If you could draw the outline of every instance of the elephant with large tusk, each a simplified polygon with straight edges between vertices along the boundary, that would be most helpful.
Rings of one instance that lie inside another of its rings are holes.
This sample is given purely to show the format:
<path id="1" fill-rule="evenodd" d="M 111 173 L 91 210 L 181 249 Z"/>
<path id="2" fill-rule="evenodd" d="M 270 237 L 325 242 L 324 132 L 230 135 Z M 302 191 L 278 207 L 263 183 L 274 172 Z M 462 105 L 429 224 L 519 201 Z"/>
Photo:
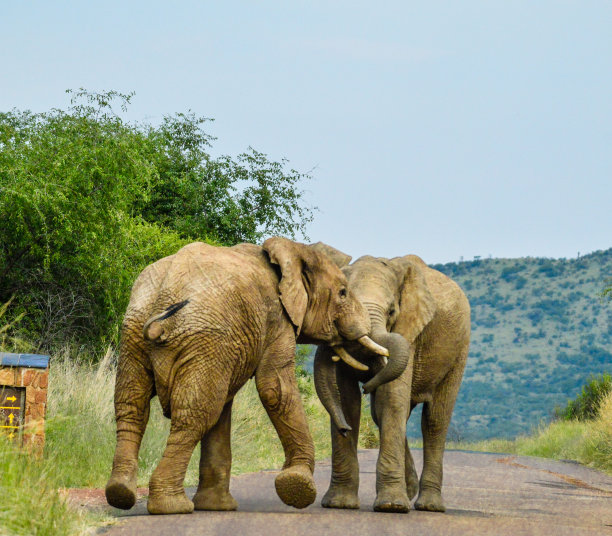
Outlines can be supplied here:
<path id="1" fill-rule="evenodd" d="M 352 343 L 378 348 L 368 337 L 371 327 L 368 313 L 347 287 L 347 280 L 337 266 L 315 248 L 275 236 L 260 246 L 245 243 L 229 248 L 193 243 L 147 267 L 136 280 L 124 319 L 115 391 L 117 442 L 111 475 L 106 487 L 106 498 L 112 506 L 129 510 L 135 503 L 139 447 L 147 424 L 151 398 L 157 393 L 165 416 L 171 419 L 170 433 L 162 459 L 151 477 L 147 510 L 153 514 L 189 513 L 195 510 L 232 510 L 238 506 L 229 491 L 231 460 L 230 435 L 232 402 L 236 393 L 249 378 L 255 377 L 257 391 L 283 445 L 286 461 L 274 484 L 282 502 L 301 509 L 315 501 L 316 490 L 313 478 L 314 451 L 295 377 L 294 360 L 296 341 L 307 344 L 328 344 L 336 349 Z M 192 502 L 186 495 L 183 482 L 189 460 L 198 442 L 201 446 L 199 486 Z"/>
<path id="2" fill-rule="evenodd" d="M 347 359 L 331 345 L 320 345 L 315 356 L 314 370 L 317 393 L 330 415 L 332 440 L 332 474 L 330 487 L 322 500 L 322 506 L 336 508 L 359 508 L 357 446 L 361 404 L 359 382 L 363 383 L 363 391 L 371 396 L 372 416 L 380 431 L 380 449 L 377 467 L 377 495 L 374 505 L 375 511 L 408 512 L 411 498 L 420 493 L 414 508 L 432 511 L 445 511 L 441 495 L 442 477 L 442 462 L 446 435 L 467 359 L 470 333 L 470 309 L 468 301 L 461 289 L 445 275 L 428 267 L 419 257 L 412 255 L 390 259 L 362 257 L 349 266 L 350 257 L 339 252 L 325 251 L 347 276 L 349 288 L 368 310 L 372 328 L 370 336 L 373 342 L 387 350 L 389 361 L 385 364 L 384 354 L 367 344 L 346 343 L 342 349 L 351 357 Z M 424 404 L 422 423 L 424 454 L 424 468 L 419 482 L 406 438 L 406 423 L 413 408 L 420 403 Z"/>

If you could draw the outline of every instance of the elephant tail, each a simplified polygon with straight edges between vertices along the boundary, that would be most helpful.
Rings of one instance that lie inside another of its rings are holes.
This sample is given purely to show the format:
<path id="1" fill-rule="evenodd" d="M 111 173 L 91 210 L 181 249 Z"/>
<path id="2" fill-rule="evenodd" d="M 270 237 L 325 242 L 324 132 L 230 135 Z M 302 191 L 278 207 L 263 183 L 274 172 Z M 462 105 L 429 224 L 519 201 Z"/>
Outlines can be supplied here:
<path id="1" fill-rule="evenodd" d="M 145 340 L 153 342 L 163 342 L 162 336 L 164 333 L 164 329 L 162 321 L 172 316 L 188 304 L 190 300 L 184 300 L 184 301 L 171 305 L 164 310 L 163 312 L 153 316 L 146 321 L 143 327 L 143 335 Z"/>

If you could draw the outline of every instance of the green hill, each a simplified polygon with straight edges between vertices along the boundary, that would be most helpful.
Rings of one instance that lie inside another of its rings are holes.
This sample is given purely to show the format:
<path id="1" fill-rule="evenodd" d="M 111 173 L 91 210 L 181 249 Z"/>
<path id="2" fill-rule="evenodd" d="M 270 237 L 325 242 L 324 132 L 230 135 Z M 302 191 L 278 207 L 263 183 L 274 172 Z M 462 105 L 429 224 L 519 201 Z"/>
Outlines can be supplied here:
<path id="1" fill-rule="evenodd" d="M 568 398 L 575 396 L 590 375 L 612 370 L 612 304 L 600 298 L 601 291 L 612 276 L 612 248 L 573 259 L 524 258 L 516 259 L 486 259 L 432 266 L 456 280 L 468 295 L 472 308 L 472 339 L 469 359 L 449 435 L 451 439 L 471 440 L 495 437 L 511 437 L 528 432 L 543 419 L 550 419 L 555 405 L 564 405 Z M 413 414 L 408 435 L 419 435 L 419 417 Z"/>

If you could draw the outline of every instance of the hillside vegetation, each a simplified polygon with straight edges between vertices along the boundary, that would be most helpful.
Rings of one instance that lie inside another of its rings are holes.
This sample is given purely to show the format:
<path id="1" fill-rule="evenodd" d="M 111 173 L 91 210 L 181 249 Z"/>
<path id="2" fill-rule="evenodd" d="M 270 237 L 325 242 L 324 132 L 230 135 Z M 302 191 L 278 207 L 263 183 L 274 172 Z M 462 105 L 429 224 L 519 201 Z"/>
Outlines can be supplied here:
<path id="1" fill-rule="evenodd" d="M 578 393 L 590 375 L 612 371 L 612 303 L 601 299 L 601 293 L 612 275 L 612 248 L 573 259 L 523 258 L 515 259 L 484 259 L 433 266 L 455 280 L 466 292 L 472 307 L 472 339 L 469 358 L 454 415 L 449 438 L 457 440 L 474 440 L 488 438 L 509 438 L 529 432 L 544 419 L 551 419 L 555 406 L 561 406 Z M 418 416 L 414 415 L 410 422 L 409 435 L 419 436 Z"/>
<path id="2" fill-rule="evenodd" d="M 612 392 L 609 388 L 594 400 L 598 403 L 593 405 L 594 413 L 590 413 L 588 419 L 585 414 L 580 418 L 563 418 L 544 426 L 540 426 L 531 436 L 521 436 L 513 440 L 492 439 L 475 443 L 449 444 L 449 448 L 458 448 L 489 452 L 501 452 L 566 460 L 570 459 L 606 472 L 612 475 Z M 608 375 L 599 380 L 600 385 L 610 380 Z M 598 382 L 598 378 L 589 382 L 587 386 Z M 581 395 L 575 400 L 570 401 L 569 406 L 580 399 Z"/>

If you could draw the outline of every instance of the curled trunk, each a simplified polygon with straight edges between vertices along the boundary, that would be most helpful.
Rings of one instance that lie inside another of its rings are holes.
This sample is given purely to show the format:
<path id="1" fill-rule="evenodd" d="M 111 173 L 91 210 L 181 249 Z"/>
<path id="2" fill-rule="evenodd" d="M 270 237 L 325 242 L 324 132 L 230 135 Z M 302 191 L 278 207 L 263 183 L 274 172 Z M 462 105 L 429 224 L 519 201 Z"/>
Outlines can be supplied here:
<path id="1" fill-rule="evenodd" d="M 389 357 L 387 365 L 381 370 L 371 379 L 363 385 L 363 390 L 365 394 L 370 393 L 383 384 L 391 381 L 400 376 L 408 365 L 410 360 L 410 345 L 406 339 L 398 334 L 380 330 L 373 333 L 372 338 L 375 342 L 384 347 L 389 351 Z"/>
<path id="2" fill-rule="evenodd" d="M 336 363 L 332 360 L 332 351 L 327 347 L 323 346 L 319 346 L 314 358 L 314 373 L 315 387 L 317 394 L 323 405 L 328 412 L 333 423 L 341 434 L 344 436 L 353 429 L 347 423 L 342 409 L 341 398 L 336 375 L 337 367 Z"/>
<path id="3" fill-rule="evenodd" d="M 399 334 L 386 331 L 377 320 L 377 315 L 370 314 L 374 328 L 371 337 L 377 346 L 361 344 L 371 352 L 381 347 L 388 350 L 388 362 L 376 375 L 363 385 L 363 393 L 372 393 L 380 386 L 399 377 L 410 363 L 411 347 L 407 340 Z M 328 347 L 320 346 L 315 356 L 314 371 L 315 388 L 322 403 L 330 415 L 333 423 L 342 434 L 346 435 L 351 428 L 346 421 L 343 411 L 340 393 L 336 377 L 338 366 L 332 359 L 334 355 L 333 350 Z"/>

